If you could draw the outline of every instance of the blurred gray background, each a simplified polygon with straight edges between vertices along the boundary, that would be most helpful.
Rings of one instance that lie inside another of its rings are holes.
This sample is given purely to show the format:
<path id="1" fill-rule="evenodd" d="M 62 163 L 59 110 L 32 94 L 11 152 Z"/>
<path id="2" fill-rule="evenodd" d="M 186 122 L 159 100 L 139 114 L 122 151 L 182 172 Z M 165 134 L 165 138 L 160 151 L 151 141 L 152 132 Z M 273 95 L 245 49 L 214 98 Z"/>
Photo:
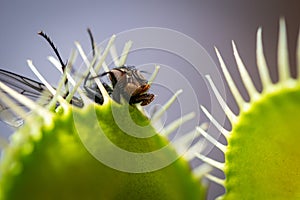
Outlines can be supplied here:
<path id="1" fill-rule="evenodd" d="M 231 40 L 236 41 L 240 54 L 252 76 L 257 87 L 261 88 L 257 73 L 255 54 L 255 43 L 256 31 L 259 26 L 263 26 L 263 35 L 265 51 L 273 80 L 277 80 L 276 62 L 278 27 L 278 21 L 281 16 L 285 17 L 288 29 L 288 35 L 290 55 L 290 60 L 292 67 L 292 73 L 295 74 L 295 59 L 296 40 L 299 28 L 300 18 L 300 2 L 296 0 L 284 1 L 272 0 L 260 1 L 256 0 L 238 1 L 218 1 L 214 0 L 208 1 L 201 0 L 197 1 L 95 1 L 88 0 L 84 1 L 27 1 L 1 0 L 0 5 L 0 25 L 1 29 L 0 40 L 0 67 L 36 79 L 25 63 L 27 59 L 32 59 L 40 71 L 45 74 L 50 83 L 55 84 L 60 76 L 47 60 L 46 57 L 54 53 L 42 38 L 37 35 L 38 31 L 43 30 L 50 36 L 58 48 L 65 61 L 74 47 L 74 40 L 79 41 L 87 51 L 90 47 L 90 42 L 86 30 L 87 26 L 92 29 L 96 41 L 100 42 L 117 33 L 135 28 L 150 27 L 160 27 L 172 29 L 183 33 L 190 37 L 203 46 L 214 61 L 218 63 L 214 51 L 214 46 L 219 48 L 235 80 L 240 82 L 232 52 Z M 167 63 L 172 66 L 172 56 L 161 56 L 150 52 L 144 59 L 143 54 L 147 54 L 147 50 L 138 56 L 129 57 L 128 64 L 153 63 Z M 207 90 L 201 79 L 196 89 L 197 89 L 201 104 L 208 105 Z M 224 192 L 223 188 L 213 183 L 209 193 L 209 199 L 213 199 Z M 8 137 L 12 129 L 1 122 L 0 127 L 2 137 Z M 151 92 L 158 94 L 157 102 L 164 102 L 167 98 L 154 87 Z M 229 92 L 226 99 L 236 112 L 238 111 Z M 222 161 L 222 154 L 216 150 L 212 150 L 212 156 Z M 237 85 L 244 94 L 245 90 L 242 85 Z M 164 79 L 168 80 L 171 77 L 165 76 Z M 196 86 L 198 82 L 190 82 Z M 206 121 L 204 117 L 198 121 Z M 176 109 L 170 111 L 176 114 Z M 218 171 L 216 175 L 223 176 Z M 134 42 L 135 38 L 131 38 Z"/>

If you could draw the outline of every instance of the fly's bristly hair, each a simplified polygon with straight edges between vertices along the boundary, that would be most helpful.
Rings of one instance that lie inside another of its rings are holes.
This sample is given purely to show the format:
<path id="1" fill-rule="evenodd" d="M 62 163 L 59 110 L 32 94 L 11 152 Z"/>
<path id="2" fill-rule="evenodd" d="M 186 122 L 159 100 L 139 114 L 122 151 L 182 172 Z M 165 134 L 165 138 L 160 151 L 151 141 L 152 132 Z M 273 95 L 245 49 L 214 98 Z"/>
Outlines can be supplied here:
<path id="1" fill-rule="evenodd" d="M 42 31 L 41 31 L 37 33 L 39 34 L 38 35 L 42 36 L 50 45 L 51 47 L 54 51 L 56 55 L 59 60 L 60 64 L 61 62 L 62 70 L 64 71 L 66 67 L 67 63 L 68 62 L 64 63 L 59 53 L 57 48 L 54 44 L 53 42 L 47 34 Z"/>
<path id="2" fill-rule="evenodd" d="M 94 57 L 95 55 L 95 44 L 93 35 L 90 28 L 87 28 L 87 32 L 88 32 L 91 44 L 93 55 Z"/>
<path id="3" fill-rule="evenodd" d="M 38 35 L 42 36 L 49 44 L 53 50 L 59 61 L 61 65 L 62 71 L 65 72 L 67 64 L 67 60 L 66 63 L 64 63 L 59 53 L 57 48 L 54 44 L 53 42 L 47 34 L 42 31 L 41 31 L 37 33 L 39 34 Z M 69 94 L 68 82 L 68 79 L 66 79 L 65 82 L 66 93 L 65 97 L 66 96 Z"/>

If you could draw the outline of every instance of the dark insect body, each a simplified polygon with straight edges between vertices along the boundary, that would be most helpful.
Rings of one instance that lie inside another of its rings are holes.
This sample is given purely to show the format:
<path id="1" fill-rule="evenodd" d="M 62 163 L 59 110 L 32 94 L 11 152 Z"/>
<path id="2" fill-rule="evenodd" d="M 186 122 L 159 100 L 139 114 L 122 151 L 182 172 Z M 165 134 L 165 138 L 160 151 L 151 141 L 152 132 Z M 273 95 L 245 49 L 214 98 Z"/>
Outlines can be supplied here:
<path id="1" fill-rule="evenodd" d="M 150 103 L 154 100 L 154 94 L 145 93 L 149 90 L 150 86 L 148 82 L 136 67 L 132 66 L 124 66 L 120 67 L 117 67 L 107 72 L 105 72 L 94 78 L 102 77 L 108 75 L 111 82 L 111 86 L 103 81 L 102 83 L 103 85 L 112 99 L 121 104 L 121 98 L 124 98 L 130 105 L 134 104 L 141 103 L 142 106 L 148 105 Z M 94 98 L 95 102 L 101 104 L 103 103 L 103 97 L 101 93 L 96 84 L 92 84 L 92 86 L 88 88 L 87 84 L 84 84 L 84 88 L 90 98 Z"/>

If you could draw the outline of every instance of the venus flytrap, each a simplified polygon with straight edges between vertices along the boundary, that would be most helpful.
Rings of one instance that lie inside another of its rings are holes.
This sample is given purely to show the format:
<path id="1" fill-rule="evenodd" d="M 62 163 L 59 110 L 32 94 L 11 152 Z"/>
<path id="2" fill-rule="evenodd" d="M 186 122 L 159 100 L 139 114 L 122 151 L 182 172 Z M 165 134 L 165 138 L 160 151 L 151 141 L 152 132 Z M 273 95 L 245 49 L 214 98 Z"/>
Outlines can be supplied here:
<path id="1" fill-rule="evenodd" d="M 209 167 L 202 166 L 197 169 L 197 178 L 192 172 L 187 161 L 179 156 L 166 137 L 160 133 L 151 125 L 151 121 L 135 106 L 121 105 L 111 100 L 100 81 L 96 82 L 104 98 L 103 106 L 92 102 L 79 87 L 84 76 L 77 81 L 70 75 L 69 70 L 66 70 L 57 90 L 52 88 L 29 60 L 29 66 L 52 93 L 51 105 L 60 105 L 54 110 L 43 107 L 11 89 L 4 84 L 0 82 L 0 89 L 6 93 L 0 93 L 2 101 L 16 113 L 25 119 L 25 124 L 13 134 L 8 146 L 4 148 L 0 166 L 0 199 L 6 200 L 13 199 L 73 199 L 167 199 L 198 199 L 205 199 L 206 189 L 200 182 L 201 176 L 208 171 Z M 94 77 L 103 64 L 115 37 L 114 35 L 101 56 L 100 51 L 96 51 L 96 55 L 90 64 L 79 44 L 75 44 L 87 67 L 85 75 L 90 71 Z M 98 159 L 97 155 L 103 155 L 116 162 L 111 164 L 123 167 L 135 167 L 141 171 L 131 172 L 114 168 Z M 66 98 L 63 98 L 63 94 L 60 89 L 65 81 L 66 76 L 73 87 Z M 84 104 L 83 108 L 79 108 L 69 103 L 72 99 L 75 92 L 79 93 Z M 185 118 L 177 121 L 169 126 L 169 131 L 164 129 L 160 132 L 168 133 L 190 118 L 193 114 L 188 114 Z M 115 153 L 111 150 L 116 147 L 123 151 L 137 156 L 128 162 L 127 158 Z M 9 95 L 33 111 L 28 117 L 23 109 L 19 108 L 17 103 L 8 98 Z M 127 43 L 120 60 L 114 62 L 121 64 L 125 62 L 131 43 Z M 173 157 L 174 161 L 156 170 L 150 167 Z M 113 113 L 118 113 L 120 118 L 130 121 L 124 127 L 120 127 Z M 136 124 L 143 128 L 143 131 L 138 133 L 142 137 L 133 137 L 132 132 L 137 132 L 133 128 Z M 154 153 L 163 148 L 162 153 L 156 154 L 149 160 L 137 157 Z M 51 56 L 49 60 L 60 70 L 60 63 Z M 159 120 L 159 116 L 156 115 L 155 120 Z M 161 115 L 165 109 L 159 112 Z M 111 142 L 106 143 L 107 139 Z"/>
<path id="2" fill-rule="evenodd" d="M 222 97 L 210 76 L 205 76 L 233 127 L 231 131 L 225 129 L 209 112 L 204 106 L 199 107 L 217 129 L 227 140 L 228 145 L 224 145 L 207 133 L 207 123 L 203 124 L 192 131 L 176 139 L 171 146 L 166 136 L 183 123 L 192 117 L 193 113 L 187 115 L 165 127 L 160 118 L 176 98 L 183 90 L 176 92 L 172 98 L 148 119 L 140 106 L 120 105 L 111 100 L 99 80 L 97 84 L 104 97 L 104 105 L 97 105 L 87 97 L 79 86 L 89 72 L 95 77 L 102 66 L 108 70 L 105 59 L 110 51 L 115 65 L 124 65 L 132 42 L 125 44 L 120 60 L 113 44 L 115 36 L 111 38 L 103 53 L 96 47 L 94 59 L 90 62 L 79 44 L 75 43 L 79 53 L 87 67 L 78 81 L 66 70 L 65 75 L 73 87 L 65 100 L 59 88 L 65 80 L 63 78 L 57 91 L 51 91 L 54 96 L 51 103 L 59 102 L 60 106 L 54 111 L 45 108 L 8 88 L 5 84 L 0 83 L 0 88 L 6 93 L 0 92 L 1 100 L 17 114 L 26 119 L 26 124 L 13 135 L 7 147 L 5 144 L 0 167 L 0 199 L 146 199 L 205 199 L 206 187 L 198 181 L 205 177 L 225 187 L 226 193 L 219 199 L 300 199 L 300 154 L 298 145 L 300 140 L 299 128 L 300 110 L 300 34 L 298 39 L 297 54 L 297 79 L 291 78 L 290 74 L 287 50 L 286 33 L 284 21 L 280 20 L 278 55 L 279 81 L 273 84 L 270 77 L 263 51 L 261 27 L 257 33 L 257 62 L 263 90 L 258 93 L 238 53 L 236 45 L 232 43 L 234 55 L 244 84 L 250 98 L 249 102 L 245 101 L 239 92 L 218 50 L 216 52 L 224 75 L 239 108 L 239 115 L 233 112 Z M 225 154 L 225 163 L 219 162 L 200 153 L 204 147 L 202 138 L 196 144 L 191 144 L 200 134 Z M 79 94 L 84 103 L 84 108 L 77 108 L 69 104 L 75 93 Z M 29 116 L 13 101 L 9 98 L 8 94 L 22 103 L 32 110 L 33 114 Z M 224 171 L 226 179 L 224 180 L 209 174 L 212 167 Z M 191 170 L 187 162 L 196 158 L 206 162 Z M 153 170 L 159 163 L 174 157 L 174 162 L 156 170 Z M 128 157 L 112 151 L 115 146 L 130 153 Z M 149 160 L 146 159 L 147 155 L 164 148 L 163 153 L 157 154 Z M 50 56 L 49 60 L 60 70 L 60 62 Z M 151 84 L 157 73 L 159 65 L 148 82 Z M 118 113 L 118 118 L 129 123 L 119 123 L 114 113 Z M 102 158 L 114 163 L 99 162 Z M 136 131 L 141 137 L 134 137 Z M 133 173 L 131 169 L 139 169 Z M 142 127 L 144 131 L 137 131 Z M 116 168 L 123 167 L 123 171 Z M 139 128 L 134 127 L 138 124 Z"/>
<path id="3" fill-rule="evenodd" d="M 285 22 L 282 18 L 280 21 L 278 51 L 278 63 L 279 79 L 277 83 L 272 83 L 264 55 L 262 41 L 262 29 L 259 28 L 257 34 L 257 64 L 262 85 L 262 92 L 258 92 L 253 83 L 239 55 L 235 43 L 232 43 L 234 54 L 241 77 L 250 98 L 249 102 L 245 101 L 239 92 L 233 81 L 219 52 L 216 50 L 224 75 L 239 108 L 239 114 L 237 115 L 231 111 L 219 93 L 212 80 L 207 75 L 207 78 L 219 102 L 232 125 L 232 130 L 229 131 L 222 127 L 204 107 L 201 107 L 203 111 L 220 132 L 224 135 L 228 143 L 227 147 L 220 143 L 215 139 L 210 136 L 202 129 L 198 129 L 207 140 L 211 142 L 225 154 L 225 163 L 218 162 L 201 154 L 197 154 L 198 158 L 214 167 L 224 171 L 226 178 L 225 180 L 209 175 L 205 175 L 210 179 L 224 186 L 227 192 L 219 199 L 228 199 L 232 200 L 241 199 L 300 199 L 300 151 L 299 147 L 300 137 L 300 128 L 299 124 L 300 116 L 300 84 L 299 80 L 300 60 L 300 33 L 298 38 L 297 55 L 297 65 L 298 75 L 296 80 L 291 77 L 288 56 Z"/>

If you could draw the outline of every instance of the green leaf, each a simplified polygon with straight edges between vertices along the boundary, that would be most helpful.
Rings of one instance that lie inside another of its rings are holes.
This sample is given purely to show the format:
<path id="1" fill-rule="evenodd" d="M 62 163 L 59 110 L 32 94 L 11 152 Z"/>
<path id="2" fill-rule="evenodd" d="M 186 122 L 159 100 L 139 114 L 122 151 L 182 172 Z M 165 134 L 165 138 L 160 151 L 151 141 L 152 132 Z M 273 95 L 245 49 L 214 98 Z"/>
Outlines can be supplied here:
<path id="1" fill-rule="evenodd" d="M 5 200 L 16 199 L 44 200 L 63 199 L 131 199 L 181 200 L 204 199 L 207 191 L 193 175 L 188 163 L 179 157 L 166 138 L 156 132 L 148 119 L 135 107 L 117 104 L 109 100 L 109 103 L 102 106 L 92 104 L 82 109 L 67 106 L 61 114 L 54 114 L 51 123 L 46 123 L 40 116 L 34 116 L 21 128 L 14 134 L 9 147 L 5 149 L 1 163 L 0 198 Z M 122 157 L 115 149 L 125 152 L 128 156 Z M 141 137 L 135 137 L 137 133 Z"/>
<path id="2" fill-rule="evenodd" d="M 251 104 L 251 108 L 247 111 L 240 114 L 238 122 L 233 127 L 232 133 L 228 140 L 228 148 L 226 154 L 226 164 L 225 171 L 226 177 L 225 186 L 227 191 L 224 199 L 300 199 L 300 150 L 299 146 L 300 138 L 300 85 L 299 82 L 293 87 L 282 87 L 279 85 L 276 90 L 271 93 L 266 93 L 256 102 Z"/>

